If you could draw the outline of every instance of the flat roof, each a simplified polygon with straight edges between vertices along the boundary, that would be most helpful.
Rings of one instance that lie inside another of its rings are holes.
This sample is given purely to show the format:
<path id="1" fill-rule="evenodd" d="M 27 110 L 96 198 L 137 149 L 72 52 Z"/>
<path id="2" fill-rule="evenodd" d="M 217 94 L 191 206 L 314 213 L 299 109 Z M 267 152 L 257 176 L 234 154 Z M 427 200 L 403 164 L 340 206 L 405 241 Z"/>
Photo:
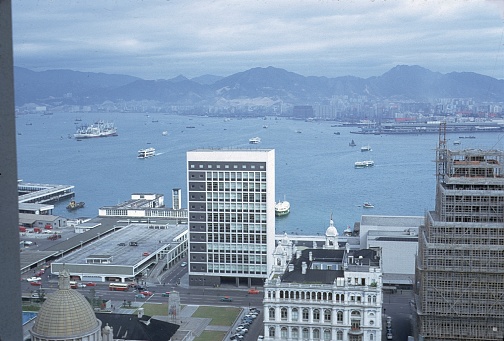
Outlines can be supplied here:
<path id="1" fill-rule="evenodd" d="M 109 265 L 133 266 L 145 259 L 144 253 L 153 254 L 160 250 L 165 248 L 167 244 L 174 243 L 172 240 L 188 229 L 186 225 L 170 225 L 165 229 L 150 228 L 150 224 L 138 224 L 134 223 L 124 227 L 118 231 L 107 235 L 82 248 L 74 251 L 52 263 L 86 264 L 86 259 L 96 257 L 96 255 L 106 255 L 112 257 L 112 261 Z M 136 242 L 139 246 L 130 246 L 129 242 Z M 78 236 L 71 239 L 79 238 Z M 124 243 L 124 246 L 120 245 Z"/>

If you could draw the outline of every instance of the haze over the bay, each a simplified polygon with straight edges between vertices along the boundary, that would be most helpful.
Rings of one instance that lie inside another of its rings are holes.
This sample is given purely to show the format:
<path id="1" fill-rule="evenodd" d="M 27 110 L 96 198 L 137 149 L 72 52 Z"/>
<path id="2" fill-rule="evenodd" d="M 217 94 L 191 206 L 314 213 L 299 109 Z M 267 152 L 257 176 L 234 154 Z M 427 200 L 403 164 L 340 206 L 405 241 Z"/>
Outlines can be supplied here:
<path id="1" fill-rule="evenodd" d="M 451 0 L 426 1 L 316 0 L 162 0 L 43 1 L 39 0 L 12 0 L 15 65 L 38 71 L 53 69 L 69 69 L 79 71 L 127 74 L 147 79 L 169 79 L 181 74 L 190 78 L 208 74 L 226 76 L 255 67 L 274 66 L 306 76 L 320 76 L 335 77 L 349 75 L 365 78 L 380 75 L 399 64 L 418 65 L 437 72 L 474 72 L 500 79 L 504 79 L 503 24 L 504 2 L 476 0 L 459 1 Z"/>

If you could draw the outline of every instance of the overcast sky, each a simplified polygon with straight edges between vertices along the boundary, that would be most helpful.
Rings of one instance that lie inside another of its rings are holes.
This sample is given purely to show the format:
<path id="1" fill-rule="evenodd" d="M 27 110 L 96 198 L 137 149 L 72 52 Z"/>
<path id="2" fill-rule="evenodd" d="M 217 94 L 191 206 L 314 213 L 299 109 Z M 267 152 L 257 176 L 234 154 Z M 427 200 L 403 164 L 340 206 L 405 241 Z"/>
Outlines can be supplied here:
<path id="1" fill-rule="evenodd" d="M 444 73 L 469 71 L 504 79 L 504 54 L 503 50 L 504 8 L 502 0 L 353 0 L 142 0 L 56 0 L 12 0 L 14 51 L 15 65 L 38 71 L 50 69 L 68 69 L 82 71 L 126 74 L 148 79 L 169 79 L 181 74 L 189 78 L 207 74 L 226 76 L 256 67 L 274 66 L 306 76 L 322 76 L 333 77 L 351 75 L 365 78 L 380 75 L 401 64 L 422 66 L 433 71 Z"/>

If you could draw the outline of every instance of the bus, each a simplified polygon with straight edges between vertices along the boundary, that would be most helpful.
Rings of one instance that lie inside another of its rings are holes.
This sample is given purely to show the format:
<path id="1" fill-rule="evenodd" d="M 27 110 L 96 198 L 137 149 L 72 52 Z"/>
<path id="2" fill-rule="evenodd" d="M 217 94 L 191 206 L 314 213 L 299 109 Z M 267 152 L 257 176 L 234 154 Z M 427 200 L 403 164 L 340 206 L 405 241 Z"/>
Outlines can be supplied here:
<path id="1" fill-rule="evenodd" d="M 109 286 L 109 290 L 114 291 L 128 291 L 129 286 L 128 285 L 127 283 L 110 283 Z"/>

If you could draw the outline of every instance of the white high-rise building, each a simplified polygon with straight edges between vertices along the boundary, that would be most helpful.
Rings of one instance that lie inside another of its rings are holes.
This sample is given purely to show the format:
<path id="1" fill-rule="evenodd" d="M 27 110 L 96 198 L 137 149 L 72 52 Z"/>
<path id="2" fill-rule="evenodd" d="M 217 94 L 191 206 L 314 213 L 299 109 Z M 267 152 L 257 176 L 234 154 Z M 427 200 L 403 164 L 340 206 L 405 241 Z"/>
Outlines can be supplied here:
<path id="1" fill-rule="evenodd" d="M 275 247 L 275 151 L 271 149 L 199 149 L 187 152 L 188 206 L 189 234 L 189 284 L 195 286 L 219 286 L 223 281 L 247 286 L 262 285 L 272 266 L 271 258 Z"/>

